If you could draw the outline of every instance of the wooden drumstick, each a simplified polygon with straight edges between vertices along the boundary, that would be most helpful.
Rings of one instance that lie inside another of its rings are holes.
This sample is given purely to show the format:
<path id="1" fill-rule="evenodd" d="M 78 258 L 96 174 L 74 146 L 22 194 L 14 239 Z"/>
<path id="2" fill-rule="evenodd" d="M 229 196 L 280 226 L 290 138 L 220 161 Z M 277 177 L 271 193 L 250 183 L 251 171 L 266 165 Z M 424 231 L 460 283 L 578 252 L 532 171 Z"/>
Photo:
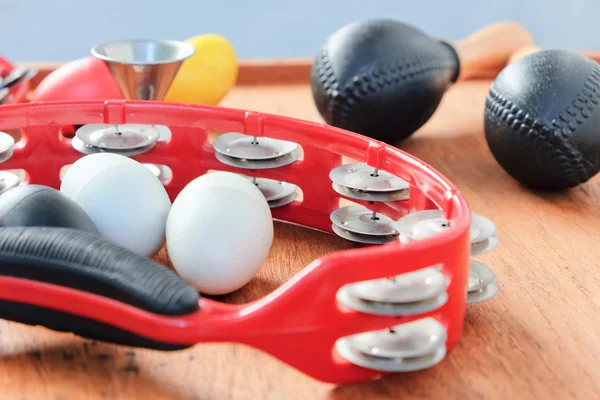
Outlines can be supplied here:
<path id="1" fill-rule="evenodd" d="M 517 51 L 526 47 L 534 47 L 534 40 L 530 32 L 521 25 L 513 22 L 497 22 L 489 25 L 474 33 L 465 39 L 453 45 L 459 57 L 460 63 L 460 71 L 458 81 L 462 81 L 474 78 L 493 70 L 497 73 L 507 64 L 511 56 Z"/>

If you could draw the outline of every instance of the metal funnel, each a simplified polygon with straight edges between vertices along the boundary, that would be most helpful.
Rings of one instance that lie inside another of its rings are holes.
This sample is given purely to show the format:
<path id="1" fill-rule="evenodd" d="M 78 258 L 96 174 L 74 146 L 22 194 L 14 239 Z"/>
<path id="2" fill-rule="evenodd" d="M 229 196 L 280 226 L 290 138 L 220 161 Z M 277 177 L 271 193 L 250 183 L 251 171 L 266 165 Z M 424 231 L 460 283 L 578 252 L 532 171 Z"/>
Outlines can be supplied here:
<path id="1" fill-rule="evenodd" d="M 126 99 L 139 100 L 153 100 L 162 101 L 168 90 L 183 61 L 193 55 L 195 50 L 192 45 L 181 41 L 165 40 L 125 40 L 101 44 L 91 48 L 92 55 L 106 62 L 114 78 Z"/>

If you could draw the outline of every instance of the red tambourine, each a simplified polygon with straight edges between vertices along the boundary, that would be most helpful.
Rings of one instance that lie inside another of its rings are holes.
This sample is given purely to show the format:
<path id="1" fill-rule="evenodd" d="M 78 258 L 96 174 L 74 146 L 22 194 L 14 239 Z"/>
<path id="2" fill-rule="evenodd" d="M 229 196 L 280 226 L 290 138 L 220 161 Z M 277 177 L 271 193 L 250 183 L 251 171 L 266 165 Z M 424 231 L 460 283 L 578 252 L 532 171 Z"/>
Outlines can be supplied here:
<path id="1" fill-rule="evenodd" d="M 420 370 L 438 364 L 461 337 L 467 304 L 492 297 L 498 288 L 488 267 L 470 258 L 494 248 L 497 243 L 493 222 L 472 213 L 458 189 L 428 165 L 390 145 L 326 125 L 257 112 L 217 107 L 141 101 L 115 100 L 104 101 L 30 103 L 0 106 L 0 130 L 20 129 L 22 134 L 15 144 L 4 134 L 0 148 L 4 190 L 15 185 L 38 184 L 60 188 L 61 171 L 86 154 L 110 151 L 128 156 L 150 167 L 162 181 L 172 200 L 192 179 L 216 169 L 242 174 L 255 181 L 270 204 L 273 218 L 321 230 L 357 243 L 356 248 L 335 252 L 315 260 L 275 291 L 249 304 L 233 305 L 207 299 L 163 265 L 131 253 L 92 234 L 65 228 L 19 227 L 0 228 L 0 318 L 38 325 L 112 343 L 164 350 L 179 350 L 203 342 L 234 342 L 256 347 L 318 380 L 340 384 L 369 379 L 390 373 Z M 212 132 L 222 132 L 216 139 L 211 138 Z"/>

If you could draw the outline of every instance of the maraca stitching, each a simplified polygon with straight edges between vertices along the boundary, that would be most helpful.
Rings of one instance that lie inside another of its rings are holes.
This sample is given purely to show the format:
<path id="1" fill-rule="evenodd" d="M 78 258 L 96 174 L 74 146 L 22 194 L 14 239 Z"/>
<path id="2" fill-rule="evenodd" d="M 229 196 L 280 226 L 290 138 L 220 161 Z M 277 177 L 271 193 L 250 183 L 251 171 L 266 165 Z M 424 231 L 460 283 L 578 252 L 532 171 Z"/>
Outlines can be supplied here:
<path id="1" fill-rule="evenodd" d="M 486 107 L 494 116 L 510 126 L 513 130 L 523 137 L 529 139 L 533 139 L 537 146 L 544 148 L 551 154 L 558 155 L 553 158 L 563 171 L 563 177 L 571 184 L 577 184 L 586 180 L 590 175 L 590 169 L 585 167 L 589 164 L 580 162 L 583 158 L 581 154 L 575 149 L 567 145 L 564 140 L 559 140 L 555 130 L 550 129 L 537 119 L 531 118 L 530 114 L 518 107 L 509 100 L 500 94 L 492 87 L 489 92 L 486 102 Z M 565 135 L 563 131 L 563 137 L 567 137 L 570 132 Z"/>
<path id="2" fill-rule="evenodd" d="M 589 112 L 592 112 L 599 102 L 596 92 L 598 92 L 600 87 L 600 69 L 595 68 L 588 77 L 584 83 L 581 93 L 577 95 L 574 101 L 563 112 L 559 114 L 557 118 L 552 121 L 553 126 L 559 130 L 563 137 L 568 138 L 568 136 L 576 131 L 577 126 L 582 124 L 590 116 Z"/>
<path id="3" fill-rule="evenodd" d="M 339 89 L 339 84 L 334 75 L 333 68 L 326 49 L 322 49 L 320 57 L 316 59 L 315 67 L 324 91 L 331 99 L 329 106 L 331 123 L 337 125 L 345 122 L 353 107 L 366 97 L 374 94 L 388 85 L 397 85 L 401 82 L 423 75 L 431 71 L 446 68 L 452 64 L 441 63 L 441 58 L 432 52 L 421 53 L 419 59 L 412 59 L 408 61 L 399 58 L 385 66 L 355 75 L 350 83 L 343 88 L 343 93 Z"/>

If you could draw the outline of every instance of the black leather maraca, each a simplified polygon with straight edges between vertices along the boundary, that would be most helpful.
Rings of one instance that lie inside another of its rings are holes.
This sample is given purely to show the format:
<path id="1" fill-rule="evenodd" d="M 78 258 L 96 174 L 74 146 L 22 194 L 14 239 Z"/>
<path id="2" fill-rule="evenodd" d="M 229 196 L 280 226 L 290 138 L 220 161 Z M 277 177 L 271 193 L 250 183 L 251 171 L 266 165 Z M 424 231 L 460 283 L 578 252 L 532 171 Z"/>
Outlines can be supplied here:
<path id="1" fill-rule="evenodd" d="M 533 45 L 533 40 L 529 32 L 519 25 L 512 23 L 497 23 L 480 30 L 462 42 L 455 44 L 435 39 L 416 28 L 398 21 L 389 19 L 371 19 L 346 25 L 329 37 L 314 62 L 311 74 L 312 93 L 316 106 L 326 123 L 393 144 L 407 138 L 429 120 L 437 108 L 448 87 L 459 80 L 464 80 L 486 71 L 500 71 L 512 53 L 521 47 Z"/>
<path id="2" fill-rule="evenodd" d="M 498 76 L 491 87 L 486 102 L 484 117 L 485 134 L 490 150 L 498 162 L 511 176 L 528 187 L 549 190 L 562 190 L 576 186 L 587 181 L 600 170 L 600 64 L 573 51 L 559 50 L 544 50 L 519 59 L 506 67 Z"/>

